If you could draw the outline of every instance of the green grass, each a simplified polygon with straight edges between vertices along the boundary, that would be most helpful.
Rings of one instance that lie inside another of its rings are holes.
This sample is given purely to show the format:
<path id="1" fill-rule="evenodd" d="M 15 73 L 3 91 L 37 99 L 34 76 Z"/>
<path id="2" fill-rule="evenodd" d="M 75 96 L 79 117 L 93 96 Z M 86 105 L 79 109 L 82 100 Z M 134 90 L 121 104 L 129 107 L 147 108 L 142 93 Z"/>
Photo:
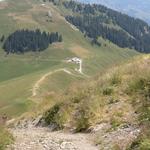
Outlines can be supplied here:
<path id="1" fill-rule="evenodd" d="M 45 95 L 45 93 L 54 92 L 56 93 L 64 91 L 70 84 L 73 84 L 73 82 L 77 82 L 78 81 L 83 80 L 84 77 L 81 75 L 76 74 L 72 75 L 68 74 L 67 73 L 63 71 L 58 71 L 60 72 L 55 73 L 48 77 L 40 87 L 39 91 L 38 89 L 39 94 L 37 95 L 40 95 L 44 93 Z"/>
<path id="2" fill-rule="evenodd" d="M 10 116 L 16 116 L 21 114 L 27 111 L 31 108 L 34 103 L 31 98 L 32 94 L 31 90 L 36 81 L 40 79 L 42 75 L 60 68 L 70 68 L 73 72 L 74 65 L 64 63 L 64 59 L 76 56 L 83 58 L 83 70 L 87 75 L 94 76 L 97 72 L 102 71 L 132 57 L 139 54 L 133 50 L 126 49 L 122 49 L 107 41 L 101 39 L 102 47 L 93 46 L 90 44 L 89 39 L 84 38 L 82 33 L 71 28 L 71 27 L 64 19 L 61 15 L 68 13 L 68 11 L 63 8 L 58 8 L 47 2 L 48 9 L 41 6 L 41 2 L 37 0 L 12 0 L 7 0 L 8 5 L 5 9 L 0 9 L 0 36 L 4 34 L 6 37 L 12 32 L 18 29 L 23 28 L 35 29 L 36 28 L 50 32 L 59 31 L 63 36 L 63 42 L 60 44 L 56 44 L 52 45 L 46 50 L 42 52 L 38 53 L 32 53 L 32 52 L 21 55 L 11 54 L 6 57 L 4 52 L 0 47 L 0 109 L 0 113 L 6 113 Z M 54 74 L 47 79 L 47 82 L 51 82 L 51 84 L 44 82 L 40 95 L 41 95 L 45 92 L 64 89 L 74 82 L 81 80 L 80 77 L 73 77 L 62 72 Z M 46 15 L 49 10 L 51 10 L 53 15 L 52 22 L 45 21 L 48 19 Z M 0 46 L 2 46 L 1 42 Z"/>
<path id="3" fill-rule="evenodd" d="M 2 71 L 0 75 L 0 82 L 13 79 L 14 78 L 15 78 L 29 74 L 43 70 L 48 69 L 46 68 L 51 68 L 60 64 L 62 62 L 58 61 L 49 61 L 51 60 L 46 61 L 42 61 L 34 59 L 29 59 L 27 58 L 18 60 L 14 58 L 11 59 L 8 55 L 9 58 L 7 58 L 3 60 L 1 60 L 0 65 L 0 67 Z"/>

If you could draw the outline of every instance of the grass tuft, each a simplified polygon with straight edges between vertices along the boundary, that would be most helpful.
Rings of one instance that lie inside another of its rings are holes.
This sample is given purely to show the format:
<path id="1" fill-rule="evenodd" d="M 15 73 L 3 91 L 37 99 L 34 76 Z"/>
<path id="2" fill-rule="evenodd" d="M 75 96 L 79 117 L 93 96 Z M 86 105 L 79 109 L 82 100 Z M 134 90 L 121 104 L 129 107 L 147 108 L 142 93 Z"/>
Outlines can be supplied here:
<path id="1" fill-rule="evenodd" d="M 4 150 L 7 146 L 13 142 L 13 137 L 4 127 L 0 126 L 0 150 Z"/>

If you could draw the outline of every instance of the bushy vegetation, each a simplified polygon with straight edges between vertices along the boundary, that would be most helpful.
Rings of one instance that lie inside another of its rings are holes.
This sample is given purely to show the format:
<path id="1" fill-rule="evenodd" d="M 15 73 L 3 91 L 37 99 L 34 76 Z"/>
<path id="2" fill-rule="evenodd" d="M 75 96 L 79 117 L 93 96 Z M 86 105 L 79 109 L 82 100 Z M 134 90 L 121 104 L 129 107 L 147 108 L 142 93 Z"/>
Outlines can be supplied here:
<path id="1" fill-rule="evenodd" d="M 142 131 L 140 135 L 136 141 L 131 145 L 130 149 L 135 150 L 149 150 L 150 148 L 150 129 L 149 131 L 150 125 L 150 74 L 149 69 L 144 71 L 142 70 L 141 70 L 142 72 L 138 74 L 135 78 L 129 85 L 129 87 L 128 92 L 130 96 L 131 96 L 133 100 L 132 101 L 134 108 L 135 106 L 136 111 L 139 115 L 139 123 L 142 127 Z"/>
<path id="2" fill-rule="evenodd" d="M 66 20 L 74 25 L 78 28 L 80 29 L 80 31 L 84 33 L 84 35 L 89 37 L 93 39 L 92 41 L 95 41 L 95 44 L 99 43 L 98 42 L 98 37 L 100 36 L 111 41 L 112 42 L 123 48 L 126 47 L 133 48 L 140 52 L 142 52 L 149 53 L 150 51 L 149 40 L 150 42 L 150 29 L 149 25 L 145 22 L 139 19 L 136 19 L 124 14 L 118 12 L 108 8 L 101 5 L 95 4 L 92 5 L 88 4 L 84 4 L 73 1 L 67 1 L 63 3 L 64 5 L 67 9 L 71 9 L 73 11 L 73 15 L 66 16 Z"/>
<path id="3" fill-rule="evenodd" d="M 112 69 L 109 73 L 102 75 L 104 76 L 99 76 L 85 83 L 84 82 L 78 86 L 73 86 L 61 95 L 61 103 L 58 103 L 52 108 L 45 113 L 43 117 L 48 124 L 52 124 L 55 123 L 58 127 L 65 128 L 73 128 L 76 132 L 85 131 L 90 127 L 98 123 L 103 122 L 109 122 L 114 129 L 123 124 L 127 122 L 125 114 L 130 111 L 128 105 L 130 106 L 132 103 L 133 110 L 139 115 L 139 119 L 138 123 L 146 128 L 146 132 L 149 132 L 146 126 L 149 125 L 150 117 L 149 119 L 150 113 L 149 109 L 150 95 L 150 70 L 148 67 L 150 59 L 140 58 L 139 58 L 128 64 L 123 67 L 115 68 L 112 72 Z M 126 107 L 117 108 L 117 103 L 124 103 Z M 135 123 L 134 118 L 130 119 Z"/>
<path id="4" fill-rule="evenodd" d="M 51 44 L 55 42 L 61 42 L 62 40 L 62 36 L 57 33 L 59 32 L 54 33 L 50 33 L 42 32 L 38 29 L 34 31 L 26 30 L 20 30 L 16 31 L 10 35 L 8 37 L 5 42 L 3 47 L 7 54 L 12 53 L 22 53 L 30 51 L 42 51 L 48 48 L 49 44 Z"/>
<path id="5" fill-rule="evenodd" d="M 62 124 L 64 123 L 62 122 L 60 122 L 59 112 L 61 107 L 61 104 L 57 104 L 55 105 L 47 112 L 45 114 L 44 118 L 47 125 L 52 125 L 56 126 L 55 129 L 59 129 L 63 128 Z"/>

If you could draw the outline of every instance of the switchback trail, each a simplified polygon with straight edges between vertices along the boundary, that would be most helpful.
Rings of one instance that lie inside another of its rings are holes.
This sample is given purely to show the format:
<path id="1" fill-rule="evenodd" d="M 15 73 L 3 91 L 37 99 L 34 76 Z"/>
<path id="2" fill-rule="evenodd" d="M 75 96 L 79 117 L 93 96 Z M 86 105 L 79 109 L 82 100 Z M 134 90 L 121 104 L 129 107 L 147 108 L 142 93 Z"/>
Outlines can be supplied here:
<path id="1" fill-rule="evenodd" d="M 71 75 L 76 76 L 78 76 L 72 73 L 68 70 L 64 68 L 60 68 L 62 69 L 56 69 L 58 70 L 51 71 L 43 75 L 34 85 L 32 89 L 32 95 L 33 97 L 37 95 L 37 91 L 40 87 L 40 86 L 44 81 L 47 77 L 53 74 L 58 72 L 63 71 L 68 74 Z"/>

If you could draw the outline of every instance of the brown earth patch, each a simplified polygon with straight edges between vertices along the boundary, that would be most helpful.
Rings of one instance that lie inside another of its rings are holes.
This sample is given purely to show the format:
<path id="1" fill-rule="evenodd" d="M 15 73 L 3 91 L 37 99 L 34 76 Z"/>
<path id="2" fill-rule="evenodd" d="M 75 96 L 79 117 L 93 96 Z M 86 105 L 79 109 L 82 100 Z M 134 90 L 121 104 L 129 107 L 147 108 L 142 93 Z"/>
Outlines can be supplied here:
<path id="1" fill-rule="evenodd" d="M 27 13 L 19 14 L 19 15 L 15 13 L 9 13 L 8 16 L 13 18 L 13 20 L 14 20 L 18 23 L 25 23 L 37 25 L 39 24 L 35 21 L 34 20 L 31 14 Z"/>
<path id="2" fill-rule="evenodd" d="M 64 45 L 62 41 L 62 43 L 57 43 L 59 42 L 55 43 L 52 44 L 53 48 L 58 49 L 64 49 Z"/>
<path id="3" fill-rule="evenodd" d="M 91 56 L 91 52 L 90 52 L 86 49 L 78 45 L 77 45 L 75 46 L 74 46 L 70 48 L 72 52 L 78 56 L 79 57 L 83 58 L 87 58 Z"/>

